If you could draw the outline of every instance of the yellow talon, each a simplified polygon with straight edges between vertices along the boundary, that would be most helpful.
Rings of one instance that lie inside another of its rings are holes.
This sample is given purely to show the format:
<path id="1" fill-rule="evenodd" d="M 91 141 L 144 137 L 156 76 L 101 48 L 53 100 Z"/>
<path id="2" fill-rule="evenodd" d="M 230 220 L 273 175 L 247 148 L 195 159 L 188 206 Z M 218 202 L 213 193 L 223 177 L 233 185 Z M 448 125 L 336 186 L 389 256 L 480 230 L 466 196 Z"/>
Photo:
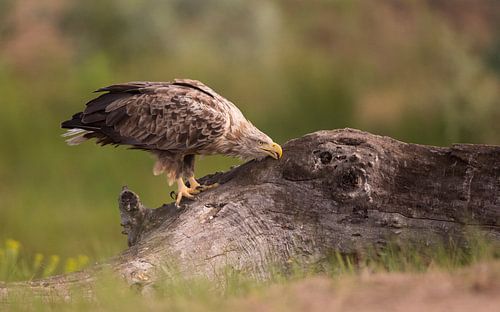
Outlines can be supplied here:
<path id="1" fill-rule="evenodd" d="M 178 189 L 176 199 L 176 205 L 178 208 L 183 197 L 190 198 L 188 199 L 193 199 L 195 195 L 200 193 L 206 190 L 214 188 L 220 185 L 216 183 L 209 185 L 201 185 L 193 176 L 188 179 L 190 187 L 188 188 L 185 184 L 182 178 L 177 178 Z"/>
<path id="2" fill-rule="evenodd" d="M 184 183 L 183 179 L 181 178 L 177 178 L 178 188 L 176 200 L 176 205 L 178 208 L 183 197 L 190 198 L 190 199 L 194 198 L 195 193 L 196 194 L 200 192 L 199 191 L 195 189 L 188 188 Z"/>
<path id="3" fill-rule="evenodd" d="M 200 189 L 201 191 L 205 191 L 210 189 L 215 188 L 219 186 L 219 183 L 213 183 L 215 184 L 205 185 L 201 185 L 197 188 Z"/>
<path id="4" fill-rule="evenodd" d="M 188 178 L 189 183 L 190 185 L 190 189 L 196 189 L 201 186 L 199 182 L 197 182 L 197 180 L 193 177 L 195 176 Z"/>
<path id="5" fill-rule="evenodd" d="M 209 185 L 201 185 L 193 176 L 188 179 L 190 185 L 190 189 L 198 191 L 198 193 L 201 192 L 217 187 L 220 184 L 216 183 Z"/>

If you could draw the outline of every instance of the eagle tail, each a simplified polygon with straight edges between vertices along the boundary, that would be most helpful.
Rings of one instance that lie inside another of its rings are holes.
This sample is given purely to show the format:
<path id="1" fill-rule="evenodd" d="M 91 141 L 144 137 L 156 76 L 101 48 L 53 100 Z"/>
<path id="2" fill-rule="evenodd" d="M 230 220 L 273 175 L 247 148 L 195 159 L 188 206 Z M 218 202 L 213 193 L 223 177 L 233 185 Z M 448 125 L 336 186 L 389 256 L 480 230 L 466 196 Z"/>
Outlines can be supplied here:
<path id="1" fill-rule="evenodd" d="M 81 120 L 83 116 L 82 112 L 80 112 L 74 115 L 73 115 L 71 119 L 64 121 L 61 125 L 62 128 L 68 129 L 66 133 L 61 135 L 66 138 L 66 143 L 69 145 L 76 145 L 80 144 L 89 139 L 93 137 L 93 130 L 96 128 L 83 124 Z"/>
<path id="2" fill-rule="evenodd" d="M 91 136 L 87 135 L 92 133 L 92 131 L 90 131 L 82 129 L 70 129 L 65 133 L 61 135 L 68 138 L 64 141 L 69 145 L 71 146 L 75 145 L 78 145 L 88 140 Z"/>
<path id="3" fill-rule="evenodd" d="M 71 128 L 73 129 L 68 129 L 65 133 L 60 136 L 65 137 L 72 137 L 82 133 L 83 132 L 87 131 L 86 130 L 77 128 Z"/>

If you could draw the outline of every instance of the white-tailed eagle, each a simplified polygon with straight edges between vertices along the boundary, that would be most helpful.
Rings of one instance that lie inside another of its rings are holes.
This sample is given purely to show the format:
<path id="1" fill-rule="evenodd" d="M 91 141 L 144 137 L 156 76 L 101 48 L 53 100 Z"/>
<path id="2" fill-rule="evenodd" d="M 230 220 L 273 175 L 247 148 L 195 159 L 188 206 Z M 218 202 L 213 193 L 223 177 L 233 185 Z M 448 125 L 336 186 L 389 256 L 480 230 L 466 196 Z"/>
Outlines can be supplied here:
<path id="1" fill-rule="evenodd" d="M 194 194 L 211 187 L 199 185 L 194 176 L 194 165 L 195 155 L 208 155 L 219 154 L 235 156 L 245 159 L 258 159 L 270 156 L 278 160 L 282 155 L 282 149 L 279 145 L 249 122 L 235 105 L 199 81 L 184 79 L 177 79 L 170 82 L 132 82 L 114 85 L 96 90 L 105 93 L 87 103 L 85 110 L 74 115 L 68 120 L 62 123 L 62 128 L 69 129 L 66 135 L 68 145 L 76 145 L 95 137 L 98 144 L 126 145 L 153 153 L 157 158 L 153 171 L 155 175 L 166 173 L 170 184 L 177 180 L 178 186 L 176 202 L 178 206 L 183 197 L 192 198 Z M 189 180 L 189 187 L 184 183 L 184 179 Z"/>

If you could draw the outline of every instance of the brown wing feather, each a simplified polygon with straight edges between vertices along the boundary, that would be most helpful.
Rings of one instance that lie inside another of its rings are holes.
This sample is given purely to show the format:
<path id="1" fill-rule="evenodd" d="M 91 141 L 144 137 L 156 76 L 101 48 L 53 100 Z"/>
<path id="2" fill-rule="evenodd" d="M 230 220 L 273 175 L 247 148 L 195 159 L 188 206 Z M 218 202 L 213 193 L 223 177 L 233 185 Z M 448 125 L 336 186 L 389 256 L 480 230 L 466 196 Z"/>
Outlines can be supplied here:
<path id="1" fill-rule="evenodd" d="M 89 102 L 83 114 L 78 115 L 79 121 L 72 120 L 67 124 L 75 128 L 90 129 L 94 131 L 90 136 L 98 137 L 98 142 L 102 144 L 126 144 L 138 148 L 152 150 L 166 150 L 174 152 L 194 153 L 199 150 L 209 148 L 210 144 L 224 132 L 227 118 L 216 95 L 211 89 L 196 81 L 186 80 L 177 80 L 171 83 L 136 82 L 111 86 L 97 90 L 109 92 Z"/>

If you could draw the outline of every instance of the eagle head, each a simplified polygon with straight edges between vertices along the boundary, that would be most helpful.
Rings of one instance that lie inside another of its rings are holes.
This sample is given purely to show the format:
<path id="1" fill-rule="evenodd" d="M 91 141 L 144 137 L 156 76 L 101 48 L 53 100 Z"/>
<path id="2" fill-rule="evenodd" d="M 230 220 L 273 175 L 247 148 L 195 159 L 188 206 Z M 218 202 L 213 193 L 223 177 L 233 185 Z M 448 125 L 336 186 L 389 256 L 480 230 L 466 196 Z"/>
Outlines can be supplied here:
<path id="1" fill-rule="evenodd" d="M 248 122 L 239 132 L 232 150 L 238 156 L 244 159 L 262 159 L 270 155 L 273 159 L 278 159 L 282 157 L 282 149 L 280 145 L 276 143 L 267 135 Z"/>

